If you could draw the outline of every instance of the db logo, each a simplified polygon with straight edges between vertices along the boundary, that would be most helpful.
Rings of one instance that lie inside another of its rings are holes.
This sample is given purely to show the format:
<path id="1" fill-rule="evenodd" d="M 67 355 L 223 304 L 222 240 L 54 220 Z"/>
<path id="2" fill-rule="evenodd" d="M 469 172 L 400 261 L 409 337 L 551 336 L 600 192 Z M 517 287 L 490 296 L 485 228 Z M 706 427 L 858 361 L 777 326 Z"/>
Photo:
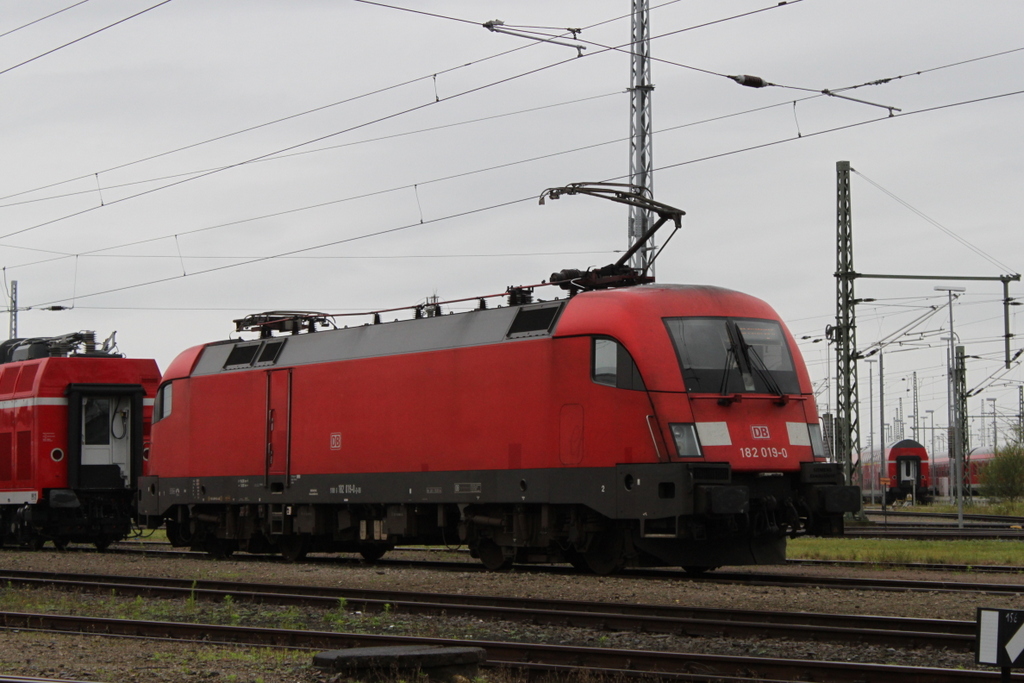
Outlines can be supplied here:
<path id="1" fill-rule="evenodd" d="M 330 436 L 330 450 L 340 450 L 342 446 L 342 433 L 332 433 Z"/>
<path id="2" fill-rule="evenodd" d="M 769 439 L 770 437 L 769 428 L 766 426 L 751 426 L 752 437 L 755 439 Z"/>

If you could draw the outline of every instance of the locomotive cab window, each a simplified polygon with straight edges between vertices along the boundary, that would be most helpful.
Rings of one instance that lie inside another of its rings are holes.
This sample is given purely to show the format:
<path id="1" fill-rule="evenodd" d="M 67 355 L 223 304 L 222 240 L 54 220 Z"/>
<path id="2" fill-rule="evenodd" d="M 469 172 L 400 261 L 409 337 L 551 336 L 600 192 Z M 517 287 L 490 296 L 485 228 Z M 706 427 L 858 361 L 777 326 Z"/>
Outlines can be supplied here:
<path id="1" fill-rule="evenodd" d="M 799 386 L 793 361 L 781 325 L 774 320 L 715 318 L 666 318 L 665 324 L 676 351 L 687 390 L 693 392 L 730 394 L 744 393 L 799 394 Z"/>
<path id="2" fill-rule="evenodd" d="M 154 403 L 152 420 L 154 424 L 164 418 L 171 414 L 172 406 L 173 383 L 169 382 L 160 387 L 157 393 Z"/>
<path id="3" fill-rule="evenodd" d="M 596 383 L 619 388 L 637 390 L 645 390 L 642 378 L 635 363 L 627 350 L 614 339 L 599 337 L 593 339 L 592 350 L 592 379 Z"/>

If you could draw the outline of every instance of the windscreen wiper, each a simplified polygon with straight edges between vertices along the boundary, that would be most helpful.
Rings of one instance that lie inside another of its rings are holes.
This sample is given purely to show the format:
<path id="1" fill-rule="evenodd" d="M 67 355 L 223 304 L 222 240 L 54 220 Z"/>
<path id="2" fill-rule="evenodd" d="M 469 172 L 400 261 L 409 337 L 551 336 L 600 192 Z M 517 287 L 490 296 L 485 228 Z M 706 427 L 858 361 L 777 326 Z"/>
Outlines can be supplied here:
<path id="1" fill-rule="evenodd" d="M 768 388 L 769 392 L 775 394 L 781 398 L 786 397 L 784 393 L 764 361 L 753 346 L 746 343 L 741 330 L 737 326 L 736 331 L 744 354 L 748 360 L 748 365 L 764 382 Z"/>
<path id="2" fill-rule="evenodd" d="M 753 379 L 750 372 L 750 365 L 745 350 L 746 345 L 740 332 L 735 323 L 731 321 L 727 321 L 726 327 L 730 342 L 731 350 L 735 358 L 742 377 L 745 391 L 749 393 L 756 390 Z"/>
<path id="3" fill-rule="evenodd" d="M 723 373 L 719 392 L 723 397 L 729 395 L 728 386 L 733 359 L 735 354 L 734 350 L 731 346 L 727 350 L 725 361 L 725 367 Z"/>

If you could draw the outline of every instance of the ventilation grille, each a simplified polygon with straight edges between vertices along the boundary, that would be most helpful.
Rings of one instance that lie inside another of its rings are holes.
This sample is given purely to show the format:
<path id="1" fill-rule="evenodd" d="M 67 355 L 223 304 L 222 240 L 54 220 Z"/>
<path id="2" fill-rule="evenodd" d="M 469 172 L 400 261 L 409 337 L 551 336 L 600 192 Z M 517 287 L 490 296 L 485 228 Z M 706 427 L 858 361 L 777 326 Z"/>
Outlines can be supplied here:
<path id="1" fill-rule="evenodd" d="M 803 463 L 801 466 L 801 482 L 815 484 L 840 484 L 844 482 L 844 477 L 841 464 L 836 463 Z"/>
<path id="2" fill-rule="evenodd" d="M 264 341 L 238 343 L 231 351 L 223 366 L 223 370 L 231 370 L 240 369 L 252 366 L 261 367 L 275 365 L 287 340 L 283 339 L 272 339 Z"/>
<path id="3" fill-rule="evenodd" d="M 710 463 L 706 464 L 696 464 L 690 465 L 690 470 L 693 477 L 694 483 L 727 483 L 731 482 L 731 467 L 726 463 Z"/>
<path id="4" fill-rule="evenodd" d="M 546 335 L 550 333 L 562 308 L 562 303 L 540 306 L 523 307 L 519 309 L 507 333 L 505 338 L 514 338 Z"/>

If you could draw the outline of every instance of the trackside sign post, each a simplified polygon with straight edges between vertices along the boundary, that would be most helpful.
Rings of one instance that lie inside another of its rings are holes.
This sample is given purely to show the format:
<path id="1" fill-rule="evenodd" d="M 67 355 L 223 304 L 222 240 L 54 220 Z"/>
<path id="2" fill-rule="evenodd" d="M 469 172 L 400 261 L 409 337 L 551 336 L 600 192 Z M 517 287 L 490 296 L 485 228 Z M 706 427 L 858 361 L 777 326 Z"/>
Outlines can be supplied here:
<path id="1" fill-rule="evenodd" d="M 977 608 L 976 663 L 1001 667 L 1003 681 L 1010 681 L 1010 669 L 1024 667 L 1024 611 L 1012 610 Z"/>

